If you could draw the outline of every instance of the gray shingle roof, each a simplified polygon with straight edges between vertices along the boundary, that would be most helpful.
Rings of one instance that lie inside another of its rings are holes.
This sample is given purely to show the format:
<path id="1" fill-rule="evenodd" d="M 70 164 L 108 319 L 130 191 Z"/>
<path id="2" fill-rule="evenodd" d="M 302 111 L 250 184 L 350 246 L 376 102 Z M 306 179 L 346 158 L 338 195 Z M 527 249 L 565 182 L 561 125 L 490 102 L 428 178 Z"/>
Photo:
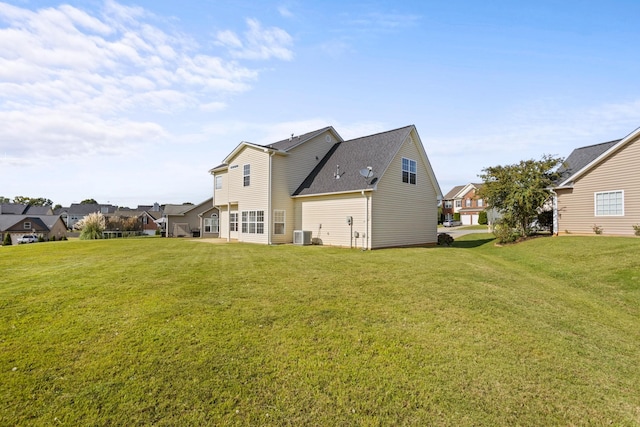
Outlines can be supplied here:
<path id="1" fill-rule="evenodd" d="M 282 151 L 287 151 L 295 146 L 300 144 L 332 128 L 329 126 L 310 132 L 300 135 L 294 135 L 293 137 L 278 141 L 271 144 L 265 145 L 265 147 L 275 149 Z"/>
<path id="2" fill-rule="evenodd" d="M 164 209 L 164 212 L 163 210 L 165 216 L 172 215 L 182 215 L 196 206 L 194 205 L 175 205 L 167 204 Z"/>
<path id="3" fill-rule="evenodd" d="M 39 225 L 39 227 L 44 229 L 51 230 L 60 217 L 59 215 L 0 215 L 0 230 L 6 230 L 10 228 L 16 224 L 26 219 L 28 219 L 34 223 Z M 25 232 L 30 232 L 30 230 L 25 230 Z"/>
<path id="4" fill-rule="evenodd" d="M 460 185 L 453 187 L 443 198 L 443 200 L 452 200 L 457 193 L 463 189 L 466 185 Z"/>
<path id="5" fill-rule="evenodd" d="M 67 211 L 69 215 L 82 216 L 97 212 L 108 213 L 114 213 L 118 207 L 112 205 L 100 204 L 91 204 L 73 203 L 68 209 Z"/>
<path id="6" fill-rule="evenodd" d="M 329 152 L 293 194 L 295 196 L 355 191 L 373 187 L 376 181 L 386 169 L 414 127 L 414 125 L 334 144 Z M 368 167 L 372 167 L 373 177 L 367 181 L 358 171 Z M 339 172 L 340 178 L 335 178 Z"/>
<path id="7" fill-rule="evenodd" d="M 27 210 L 28 206 L 29 205 L 23 204 L 7 203 L 4 203 L 0 204 L 0 213 L 3 214 L 11 214 L 18 215 L 22 214 Z"/>
<path id="8" fill-rule="evenodd" d="M 621 140 L 615 140 L 607 142 L 583 147 L 581 147 L 573 150 L 572 152 L 559 169 L 560 177 L 557 182 L 558 183 L 564 182 L 566 180 L 574 174 L 582 169 L 601 155 Z"/>

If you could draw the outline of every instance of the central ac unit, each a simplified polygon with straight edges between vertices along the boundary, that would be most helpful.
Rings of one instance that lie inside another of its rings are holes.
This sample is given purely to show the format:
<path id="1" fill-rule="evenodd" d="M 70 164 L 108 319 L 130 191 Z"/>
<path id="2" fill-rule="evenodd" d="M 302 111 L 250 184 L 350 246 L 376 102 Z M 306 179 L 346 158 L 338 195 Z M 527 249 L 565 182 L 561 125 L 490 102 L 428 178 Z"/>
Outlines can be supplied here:
<path id="1" fill-rule="evenodd" d="M 295 230 L 294 231 L 294 236 L 293 243 L 296 245 L 310 245 L 312 236 L 311 238 L 312 233 L 311 231 Z"/>

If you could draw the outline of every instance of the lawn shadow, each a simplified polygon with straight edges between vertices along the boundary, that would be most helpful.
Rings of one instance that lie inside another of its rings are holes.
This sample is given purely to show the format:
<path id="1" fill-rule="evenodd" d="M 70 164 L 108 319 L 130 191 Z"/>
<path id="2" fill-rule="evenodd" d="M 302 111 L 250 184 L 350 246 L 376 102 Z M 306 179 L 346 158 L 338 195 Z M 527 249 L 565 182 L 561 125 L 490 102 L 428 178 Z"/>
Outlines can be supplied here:
<path id="1" fill-rule="evenodd" d="M 452 246 L 458 248 L 475 248 L 495 241 L 495 237 L 493 234 L 481 233 L 483 234 L 473 234 L 462 236 L 454 241 Z"/>

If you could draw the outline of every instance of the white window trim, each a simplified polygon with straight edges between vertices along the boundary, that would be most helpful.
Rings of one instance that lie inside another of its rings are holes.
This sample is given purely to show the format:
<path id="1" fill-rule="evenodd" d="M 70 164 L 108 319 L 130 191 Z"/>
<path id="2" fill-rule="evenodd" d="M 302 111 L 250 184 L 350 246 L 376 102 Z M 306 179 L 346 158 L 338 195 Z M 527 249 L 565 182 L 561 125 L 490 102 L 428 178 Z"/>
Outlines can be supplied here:
<path id="1" fill-rule="evenodd" d="M 229 223 L 230 231 L 233 232 L 238 232 L 238 229 L 239 215 L 237 211 L 233 211 L 231 212 L 230 213 L 229 219 L 230 225 Z"/>
<path id="2" fill-rule="evenodd" d="M 243 167 L 243 187 L 247 187 L 250 186 L 251 176 L 251 169 L 250 164 L 244 164 Z"/>
<path id="3" fill-rule="evenodd" d="M 219 233 L 219 223 L 218 216 L 216 213 L 212 213 L 210 218 L 204 218 L 204 228 L 206 233 Z M 207 232 L 207 227 L 209 227 L 209 229 Z"/>
<path id="4" fill-rule="evenodd" d="M 252 210 L 248 211 L 242 211 L 241 218 L 241 234 L 264 234 L 264 211 L 260 210 Z"/>
<path id="5" fill-rule="evenodd" d="M 401 163 L 401 168 L 402 174 L 401 178 L 403 183 L 406 183 L 413 185 L 417 185 L 417 161 L 414 160 L 409 158 L 403 157 L 402 156 Z M 411 168 L 412 162 L 415 166 L 415 171 L 411 173 Z M 408 178 L 406 182 L 404 180 L 404 173 L 407 172 L 408 176 Z M 409 169 L 405 170 L 404 165 L 406 159 L 408 164 L 408 168 Z M 414 176 L 414 182 L 411 182 L 411 177 L 412 173 Z"/>
<path id="6" fill-rule="evenodd" d="M 624 210 L 625 205 L 624 190 L 613 190 L 609 191 L 602 191 L 594 193 L 594 217 L 623 217 L 625 209 Z M 620 214 L 598 214 L 598 205 L 597 198 L 599 194 L 606 194 L 609 193 L 620 193 L 622 197 L 621 205 L 622 205 Z"/>
<path id="7" fill-rule="evenodd" d="M 273 224 L 274 235 L 282 235 L 286 234 L 286 211 L 284 210 L 277 210 L 277 209 L 273 211 Z M 277 228 L 276 225 L 278 224 L 282 224 L 282 231 L 283 232 L 279 233 L 276 232 Z M 281 215 L 281 221 L 279 217 Z"/>
<path id="8" fill-rule="evenodd" d="M 221 175 L 217 175 L 219 176 L 215 176 L 215 189 L 218 190 L 222 189 L 223 185 L 223 176 Z"/>
<path id="9" fill-rule="evenodd" d="M 32 228 L 31 222 L 24 222 L 23 225 L 23 229 L 26 230 L 31 230 Z"/>

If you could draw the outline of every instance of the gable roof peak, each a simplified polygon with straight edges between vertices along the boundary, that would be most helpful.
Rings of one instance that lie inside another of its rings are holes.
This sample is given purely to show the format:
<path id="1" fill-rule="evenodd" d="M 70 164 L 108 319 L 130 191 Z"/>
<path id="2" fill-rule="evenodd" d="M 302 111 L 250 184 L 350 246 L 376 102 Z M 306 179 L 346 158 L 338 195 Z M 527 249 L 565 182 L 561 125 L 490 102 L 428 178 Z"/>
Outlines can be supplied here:
<path id="1" fill-rule="evenodd" d="M 298 134 L 292 133 L 288 138 L 262 146 L 270 149 L 274 149 L 282 151 L 287 151 L 327 131 L 331 131 L 337 139 L 337 142 L 341 142 L 343 139 L 335 130 L 332 126 L 325 126 L 325 127 L 312 131 L 302 134 Z"/>

